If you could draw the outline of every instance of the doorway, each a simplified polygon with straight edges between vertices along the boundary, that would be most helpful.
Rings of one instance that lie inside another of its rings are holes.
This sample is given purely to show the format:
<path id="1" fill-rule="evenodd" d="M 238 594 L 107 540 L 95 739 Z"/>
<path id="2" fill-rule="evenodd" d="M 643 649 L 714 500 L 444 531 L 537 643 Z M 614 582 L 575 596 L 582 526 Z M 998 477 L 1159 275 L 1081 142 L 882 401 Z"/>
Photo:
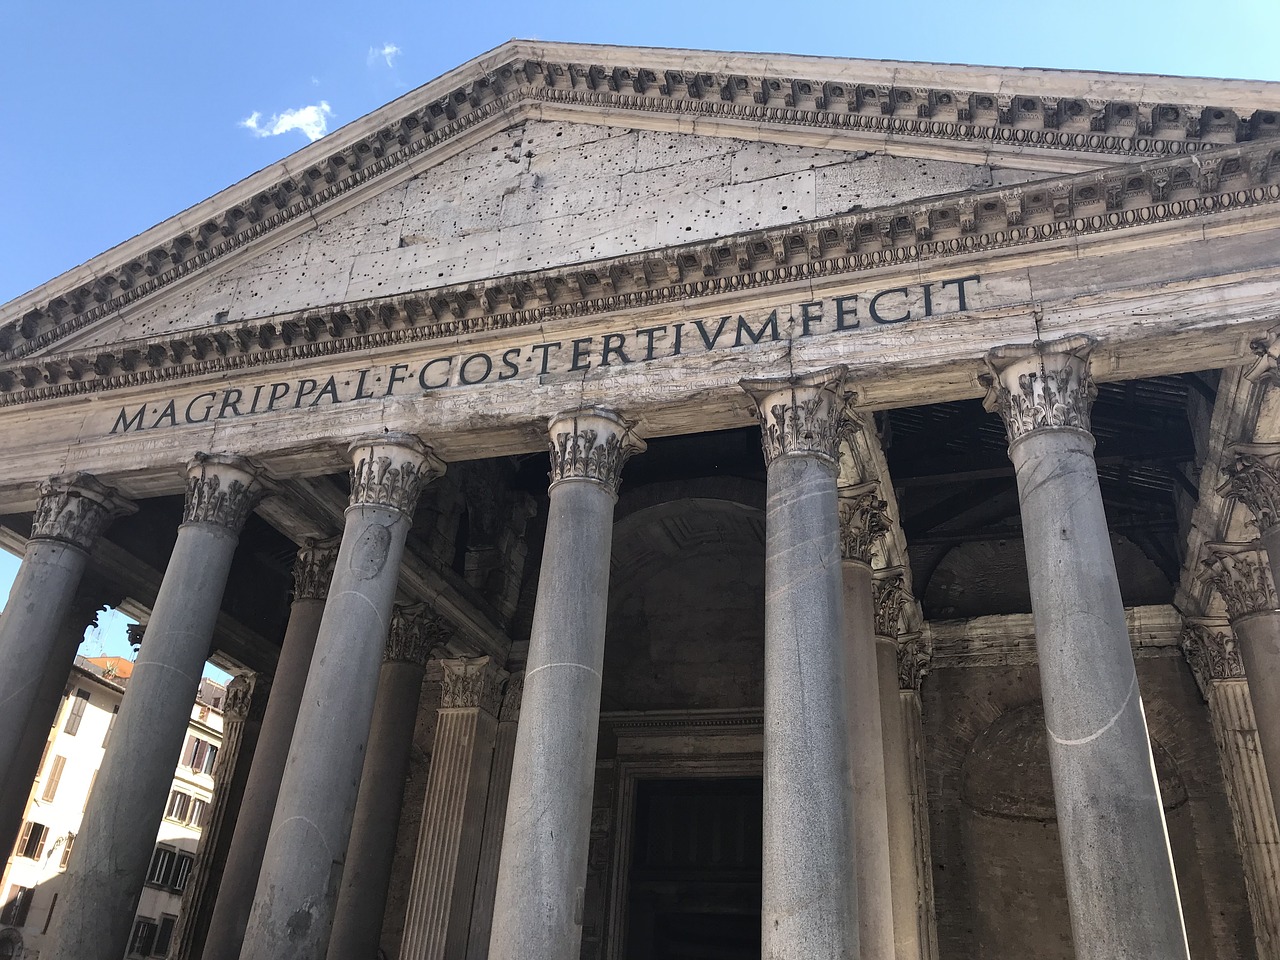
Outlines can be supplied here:
<path id="1" fill-rule="evenodd" d="M 762 779 L 757 776 L 717 778 L 645 779 L 636 783 L 627 902 L 626 960 L 759 960 L 761 953 L 761 885 Z"/>

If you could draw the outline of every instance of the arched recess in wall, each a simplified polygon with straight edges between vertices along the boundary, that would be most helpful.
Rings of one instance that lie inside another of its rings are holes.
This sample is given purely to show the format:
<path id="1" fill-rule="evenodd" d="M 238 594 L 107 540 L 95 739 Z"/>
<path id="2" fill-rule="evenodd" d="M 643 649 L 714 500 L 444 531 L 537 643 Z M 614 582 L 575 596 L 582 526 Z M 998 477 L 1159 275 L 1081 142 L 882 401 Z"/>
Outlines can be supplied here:
<path id="1" fill-rule="evenodd" d="M 763 488 L 758 484 L 729 477 L 647 485 L 620 499 L 614 531 L 602 703 L 603 710 L 760 708 L 763 702 L 763 617 L 764 535 Z"/>
<path id="2" fill-rule="evenodd" d="M 992 722 L 971 744 L 960 769 L 961 831 L 964 867 L 970 899 L 974 955 L 989 960 L 1075 960 L 1071 932 L 1042 704 L 1035 703 L 1008 711 Z M 1191 905 L 1204 904 L 1203 882 L 1199 868 L 1194 824 L 1189 816 L 1187 787 L 1174 756 L 1155 738 L 1152 747 L 1185 913 L 1191 914 Z M 1201 939 L 1193 916 L 1187 916 L 1192 944 Z"/>

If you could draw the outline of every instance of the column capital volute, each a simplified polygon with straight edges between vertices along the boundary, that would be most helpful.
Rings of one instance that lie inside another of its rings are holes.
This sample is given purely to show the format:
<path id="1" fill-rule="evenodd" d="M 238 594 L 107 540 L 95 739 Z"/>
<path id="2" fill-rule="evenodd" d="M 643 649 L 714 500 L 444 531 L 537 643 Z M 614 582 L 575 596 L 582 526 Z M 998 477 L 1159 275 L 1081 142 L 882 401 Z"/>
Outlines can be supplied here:
<path id="1" fill-rule="evenodd" d="M 887 513 L 887 502 L 878 496 L 878 483 L 873 482 L 838 489 L 838 511 L 840 530 L 841 554 L 843 562 L 870 564 L 874 547 L 881 541 L 890 529 L 890 520 Z"/>
<path id="2" fill-rule="evenodd" d="M 1211 684 L 1216 681 L 1240 680 L 1245 678 L 1245 671 L 1239 648 L 1228 622 L 1206 618 L 1185 618 L 1179 642 L 1180 647 L 1203 694 L 1207 696 Z"/>
<path id="3" fill-rule="evenodd" d="M 430 605 L 424 602 L 412 604 L 398 604 L 394 607 L 387 641 L 384 650 L 384 662 L 406 662 L 425 667 L 428 660 L 445 646 L 454 632 L 451 624 Z"/>
<path id="4" fill-rule="evenodd" d="M 897 652 L 898 679 L 899 689 L 904 691 L 909 690 L 920 691 L 923 681 L 930 671 L 933 651 L 931 641 L 921 632 L 911 633 L 898 637 Z"/>
<path id="5" fill-rule="evenodd" d="M 293 568 L 293 600 L 326 600 L 341 543 L 340 536 L 321 540 L 307 538 L 297 551 Z"/>
<path id="6" fill-rule="evenodd" d="M 873 598 L 873 607 L 876 636 L 896 641 L 899 633 L 902 609 L 908 598 L 906 593 L 903 567 L 891 567 L 874 571 L 872 580 Z"/>
<path id="7" fill-rule="evenodd" d="M 837 365 L 808 374 L 787 378 L 740 380 L 740 385 L 753 401 L 755 414 L 761 428 L 762 447 L 767 467 L 782 457 L 815 457 L 833 465 L 838 464 L 838 444 L 850 427 L 845 389 L 846 365 Z"/>
<path id="8" fill-rule="evenodd" d="M 113 518 L 137 512 L 137 506 L 119 495 L 115 489 L 102 483 L 90 474 L 80 472 L 52 478 L 40 484 L 30 539 L 54 541 L 67 544 L 88 552 Z"/>
<path id="9" fill-rule="evenodd" d="M 1205 545 L 1205 555 L 1201 562 L 1205 570 L 1201 578 L 1218 591 L 1226 605 L 1229 618 L 1233 623 L 1243 617 L 1275 609 L 1277 605 L 1275 589 L 1266 552 L 1258 542 L 1243 543 L 1211 543 Z"/>
<path id="10" fill-rule="evenodd" d="M 263 468 L 246 459 L 226 454 L 201 452 L 195 455 L 187 465 L 187 483 L 183 524 L 208 524 L 224 528 L 236 534 L 240 532 L 249 515 L 271 490 L 272 485 Z"/>
<path id="11" fill-rule="evenodd" d="M 488 655 L 474 658 L 445 659 L 440 661 L 442 669 L 440 709 L 467 708 L 479 708 L 497 719 L 501 710 L 503 684 L 507 676 Z"/>
<path id="12" fill-rule="evenodd" d="M 978 378 L 987 389 L 984 406 L 987 411 L 1001 414 L 1010 446 L 1034 431 L 1045 429 L 1073 429 L 1090 432 L 1090 409 L 1097 392 L 1090 368 L 1090 355 L 1096 344 L 1091 337 L 1075 335 L 1063 339 L 1002 346 L 990 351 L 985 360 L 988 371 Z"/>
<path id="13" fill-rule="evenodd" d="M 564 412 L 551 418 L 548 425 L 548 436 L 551 468 L 549 489 L 565 481 L 584 481 L 595 482 L 616 496 L 620 484 L 622 468 L 631 457 L 647 449 L 647 445 L 635 432 L 636 424 L 610 409 L 598 406 L 590 406 Z"/>
<path id="14" fill-rule="evenodd" d="M 1264 532 L 1280 524 L 1280 443 L 1261 444 L 1236 444 L 1229 448 L 1230 460 L 1221 468 L 1227 479 L 1217 490 L 1220 494 L 1239 501 L 1253 513 L 1253 522 Z"/>
<path id="15" fill-rule="evenodd" d="M 1257 358 L 1253 365 L 1243 373 L 1246 380 L 1264 386 L 1268 386 L 1280 383 L 1280 323 L 1269 329 L 1262 335 L 1251 340 L 1249 345 L 1252 352 Z"/>
<path id="16" fill-rule="evenodd" d="M 411 519 L 424 486 L 445 473 L 446 466 L 419 437 L 407 433 L 383 432 L 354 440 L 347 449 L 351 459 L 349 508 L 366 506 L 383 507 Z"/>

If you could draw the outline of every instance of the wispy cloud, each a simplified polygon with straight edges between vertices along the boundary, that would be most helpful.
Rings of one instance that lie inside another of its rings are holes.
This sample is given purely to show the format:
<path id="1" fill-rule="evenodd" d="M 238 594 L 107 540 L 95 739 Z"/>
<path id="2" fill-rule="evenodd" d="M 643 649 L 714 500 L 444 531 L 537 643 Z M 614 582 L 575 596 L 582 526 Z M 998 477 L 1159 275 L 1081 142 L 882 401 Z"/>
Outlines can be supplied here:
<path id="1" fill-rule="evenodd" d="M 309 105 L 275 114 L 265 120 L 260 112 L 256 111 L 238 124 L 258 137 L 274 136 L 297 130 L 302 133 L 312 142 L 324 136 L 328 131 L 328 119 L 333 116 L 333 111 L 327 101 L 322 100 L 317 104 Z"/>
<path id="2" fill-rule="evenodd" d="M 393 43 L 388 42 L 383 44 L 381 48 L 371 47 L 368 53 L 368 65 L 372 67 L 377 65 L 380 60 L 389 68 L 394 68 L 394 59 L 402 53 L 401 49 Z"/>

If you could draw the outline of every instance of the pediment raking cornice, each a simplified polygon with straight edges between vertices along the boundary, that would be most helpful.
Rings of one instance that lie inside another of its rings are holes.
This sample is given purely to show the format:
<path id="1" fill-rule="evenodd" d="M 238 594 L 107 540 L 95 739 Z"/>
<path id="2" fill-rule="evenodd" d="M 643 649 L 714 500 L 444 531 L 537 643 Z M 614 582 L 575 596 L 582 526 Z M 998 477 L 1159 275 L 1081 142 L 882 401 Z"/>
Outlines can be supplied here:
<path id="1" fill-rule="evenodd" d="M 1079 239 L 1280 203 L 1280 145 L 1263 143 L 1001 188 L 966 192 L 621 257 L 313 309 L 262 318 L 246 324 L 205 327 L 174 338 L 156 338 L 0 365 L 0 406 L 11 405 L 408 342 L 457 337 L 805 281 L 810 281 L 1074 238 Z"/>
<path id="2" fill-rule="evenodd" d="M 866 134 L 888 139 L 983 145 L 993 151 L 1033 151 L 1092 156 L 1102 165 L 1147 156 L 1180 157 L 1218 146 L 1280 135 L 1280 85 L 1099 74 L 629 48 L 513 41 L 487 53 L 0 309 L 0 351 L 10 361 L 38 352 L 239 250 L 484 125 L 509 123 L 519 112 L 538 107 L 579 110 L 585 120 L 594 114 L 664 117 L 678 126 L 688 120 L 717 121 L 730 131 L 804 129 L 832 135 Z M 1218 92 L 1217 105 L 1196 94 Z"/>

